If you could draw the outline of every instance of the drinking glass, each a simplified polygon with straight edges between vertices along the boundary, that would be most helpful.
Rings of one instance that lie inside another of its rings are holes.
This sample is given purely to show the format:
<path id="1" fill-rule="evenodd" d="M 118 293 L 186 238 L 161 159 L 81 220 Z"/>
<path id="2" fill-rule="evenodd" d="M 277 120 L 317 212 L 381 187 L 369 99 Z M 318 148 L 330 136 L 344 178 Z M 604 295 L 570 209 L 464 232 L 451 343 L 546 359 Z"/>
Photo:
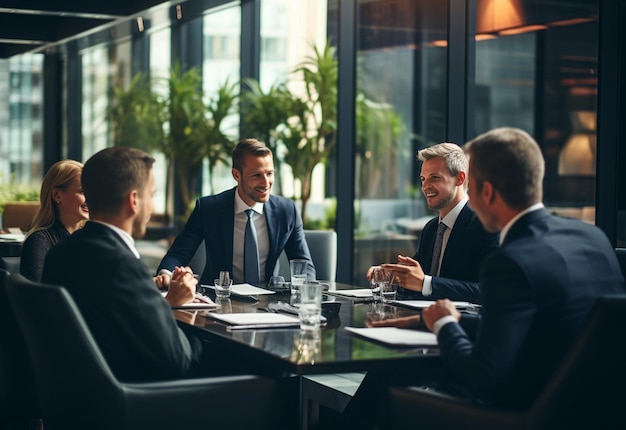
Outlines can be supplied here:
<path id="1" fill-rule="evenodd" d="M 386 271 L 381 267 L 373 268 L 370 280 L 370 286 L 372 289 L 373 296 L 375 301 L 385 302 L 389 300 L 393 300 L 396 298 L 395 287 L 391 281 L 392 274 L 391 271 Z"/>
<path id="2" fill-rule="evenodd" d="M 291 294 L 297 294 L 300 286 L 303 285 L 306 280 L 307 276 L 308 260 L 304 259 L 294 259 L 290 261 L 290 272 Z"/>
<path id="3" fill-rule="evenodd" d="M 307 280 L 299 287 L 300 297 L 299 312 L 298 312 L 301 330 L 314 330 L 319 329 L 321 316 L 321 306 L 322 290 L 323 288 L 319 281 L 313 280 Z"/>
<path id="4" fill-rule="evenodd" d="M 233 281 L 230 277 L 229 271 L 221 271 L 219 277 L 220 278 L 215 279 L 214 282 L 216 297 L 219 298 L 229 298 L 231 294 L 232 287 Z"/>

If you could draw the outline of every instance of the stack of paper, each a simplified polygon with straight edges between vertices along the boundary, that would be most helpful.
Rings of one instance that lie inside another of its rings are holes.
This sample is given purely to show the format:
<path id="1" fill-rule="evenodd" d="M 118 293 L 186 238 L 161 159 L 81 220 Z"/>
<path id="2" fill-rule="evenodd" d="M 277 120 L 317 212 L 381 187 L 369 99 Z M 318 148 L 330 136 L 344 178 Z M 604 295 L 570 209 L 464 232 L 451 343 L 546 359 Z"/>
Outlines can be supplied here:
<path id="1" fill-rule="evenodd" d="M 196 298 L 191 302 L 178 306 L 172 306 L 172 309 L 210 309 L 212 310 L 217 309 L 221 306 L 216 303 L 208 297 L 200 294 L 196 292 Z M 167 292 L 161 292 L 164 298 L 167 294 Z"/>
<path id="2" fill-rule="evenodd" d="M 266 313 L 258 312 L 256 313 L 236 313 L 224 314 L 208 313 L 207 316 L 216 320 L 229 324 L 231 329 L 252 329 L 271 328 L 294 327 L 299 326 L 299 318 L 283 314 L 275 313 Z"/>
<path id="3" fill-rule="evenodd" d="M 247 283 L 237 284 L 232 285 L 231 294 L 241 296 L 265 295 L 266 294 L 275 294 L 275 291 L 269 290 L 262 288 L 257 287 Z M 211 285 L 204 285 L 203 283 L 202 287 L 211 289 L 215 289 L 215 286 Z"/>
<path id="4" fill-rule="evenodd" d="M 412 308 L 423 309 L 428 307 L 435 303 L 435 301 L 423 300 L 392 300 L 391 303 Z M 473 309 L 479 307 L 479 305 L 476 305 L 469 302 L 461 301 L 452 301 L 451 303 L 458 309 Z"/>
<path id="5" fill-rule="evenodd" d="M 367 338 L 373 340 L 387 344 L 397 346 L 437 346 L 437 341 L 436 337 L 433 333 L 409 329 L 402 329 L 394 327 L 382 327 L 364 328 L 346 327 L 347 331 Z"/>
<path id="6" fill-rule="evenodd" d="M 327 291 L 328 294 L 345 296 L 348 297 L 365 298 L 369 298 L 373 297 L 371 289 L 347 289 L 343 290 L 339 290 Z"/>

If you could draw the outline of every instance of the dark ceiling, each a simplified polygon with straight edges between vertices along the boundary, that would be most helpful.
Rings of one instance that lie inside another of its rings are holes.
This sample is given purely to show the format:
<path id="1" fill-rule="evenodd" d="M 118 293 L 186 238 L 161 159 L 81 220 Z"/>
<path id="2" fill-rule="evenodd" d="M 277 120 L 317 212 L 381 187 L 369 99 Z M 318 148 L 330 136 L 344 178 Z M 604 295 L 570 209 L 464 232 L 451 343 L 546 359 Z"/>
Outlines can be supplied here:
<path id="1" fill-rule="evenodd" d="M 1 0 L 0 5 L 0 58 L 7 58 L 22 53 L 33 50 L 50 43 L 58 42 L 81 33 L 137 14 L 156 5 L 170 2 L 162 0 L 14 0 Z"/>

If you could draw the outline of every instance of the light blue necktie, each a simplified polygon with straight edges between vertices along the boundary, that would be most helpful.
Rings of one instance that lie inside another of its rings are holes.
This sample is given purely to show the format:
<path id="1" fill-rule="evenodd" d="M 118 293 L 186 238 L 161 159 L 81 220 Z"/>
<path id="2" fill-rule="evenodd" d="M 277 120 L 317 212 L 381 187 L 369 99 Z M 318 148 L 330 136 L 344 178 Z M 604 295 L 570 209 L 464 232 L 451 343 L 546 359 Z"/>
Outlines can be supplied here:
<path id="1" fill-rule="evenodd" d="M 248 218 L 245 230 L 244 241 L 244 274 L 245 282 L 256 286 L 260 285 L 258 246 L 256 230 L 252 218 L 254 211 L 251 209 L 247 209 L 246 212 Z"/>
<path id="2" fill-rule="evenodd" d="M 439 262 L 441 254 L 443 238 L 444 233 L 447 227 L 443 222 L 439 222 L 436 238 L 434 246 L 430 270 L 430 276 L 439 276 Z"/>

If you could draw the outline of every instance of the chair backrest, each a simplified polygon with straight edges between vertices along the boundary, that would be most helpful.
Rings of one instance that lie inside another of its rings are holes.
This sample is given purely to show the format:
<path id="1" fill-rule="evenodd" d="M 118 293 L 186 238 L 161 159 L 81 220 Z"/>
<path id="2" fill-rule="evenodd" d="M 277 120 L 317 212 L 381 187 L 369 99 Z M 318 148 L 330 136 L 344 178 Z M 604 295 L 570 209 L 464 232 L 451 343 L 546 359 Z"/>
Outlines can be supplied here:
<path id="1" fill-rule="evenodd" d="M 34 377 L 29 353 L 13 310 L 10 305 L 5 286 L 6 280 L 9 273 L 0 269 L 0 416 L 39 418 L 40 416 Z"/>
<path id="2" fill-rule="evenodd" d="M 624 398 L 623 391 L 626 384 L 626 317 L 626 295 L 617 295 L 600 298 L 592 310 L 581 335 L 574 344 L 559 367 L 529 411 L 529 420 L 530 428 L 537 429 L 567 428 L 615 428 L 615 423 L 623 419 Z"/>
<path id="3" fill-rule="evenodd" d="M 335 231 L 319 230 L 305 230 L 304 233 L 316 271 L 316 276 L 318 280 L 335 281 L 337 269 L 337 234 Z M 285 253 L 283 252 L 279 259 L 280 268 L 279 273 L 287 279 L 290 279 L 289 263 Z"/>
<path id="4" fill-rule="evenodd" d="M 9 228 L 18 227 L 24 232 L 28 231 L 37 211 L 40 206 L 40 202 L 14 202 L 12 203 L 6 203 L 2 215 L 2 228 Z"/>
<path id="5" fill-rule="evenodd" d="M 620 265 L 621 270 L 624 277 L 625 279 L 626 277 L 626 248 L 615 248 L 615 252 Z"/>
<path id="6" fill-rule="evenodd" d="M 103 357 L 74 301 L 64 288 L 32 282 L 20 275 L 16 274 L 8 277 L 6 281 L 6 289 L 12 306 L 25 338 L 32 361 L 37 389 L 44 420 L 64 420 L 70 417 L 77 419 L 85 416 L 86 424 L 89 420 L 113 422 L 123 422 L 123 394 L 122 389 Z"/>

